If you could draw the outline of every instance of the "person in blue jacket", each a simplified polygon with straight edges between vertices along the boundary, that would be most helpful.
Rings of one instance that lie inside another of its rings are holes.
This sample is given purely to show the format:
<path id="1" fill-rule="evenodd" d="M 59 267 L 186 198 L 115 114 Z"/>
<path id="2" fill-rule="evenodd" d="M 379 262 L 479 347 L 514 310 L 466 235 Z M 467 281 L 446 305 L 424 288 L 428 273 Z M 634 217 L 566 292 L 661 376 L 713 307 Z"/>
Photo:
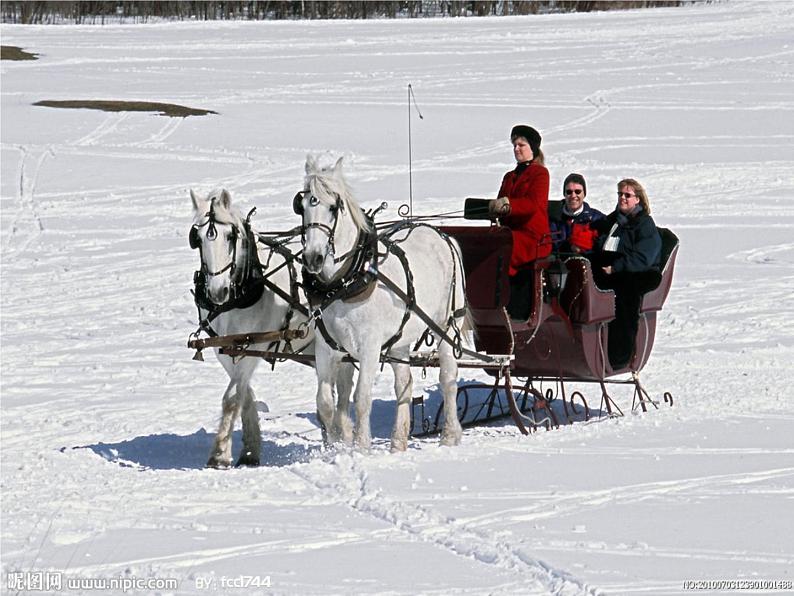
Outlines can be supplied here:
<path id="1" fill-rule="evenodd" d="M 605 218 L 604 213 L 590 206 L 585 200 L 587 190 L 585 178 L 581 174 L 571 173 L 565 179 L 563 185 L 563 198 L 558 204 L 550 206 L 550 225 L 554 250 L 558 253 L 588 253 L 592 251 L 598 233 L 590 227 L 590 223 Z"/>
<path id="2" fill-rule="evenodd" d="M 612 289 L 616 292 L 615 319 L 609 323 L 608 348 L 610 364 L 614 370 L 627 366 L 633 355 L 639 319 L 639 311 L 643 294 L 657 287 L 661 280 L 660 265 L 662 242 L 656 226 L 650 215 L 650 206 L 646 191 L 635 179 L 623 179 L 618 184 L 618 201 L 616 209 L 603 220 L 591 224 L 599 233 L 596 243 L 593 272 L 596 284 L 603 289 Z"/>

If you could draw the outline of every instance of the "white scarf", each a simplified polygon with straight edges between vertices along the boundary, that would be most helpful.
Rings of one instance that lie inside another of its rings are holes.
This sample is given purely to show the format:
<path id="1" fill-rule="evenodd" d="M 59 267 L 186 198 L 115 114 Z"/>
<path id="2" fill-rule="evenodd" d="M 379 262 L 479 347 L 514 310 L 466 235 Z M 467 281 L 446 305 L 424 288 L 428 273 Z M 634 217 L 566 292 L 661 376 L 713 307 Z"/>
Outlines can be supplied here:
<path id="1" fill-rule="evenodd" d="M 620 238 L 612 235 L 618 229 L 619 225 L 617 221 L 612 227 L 609 232 L 607 239 L 603 246 L 603 250 L 609 252 L 617 252 L 620 241 Z"/>

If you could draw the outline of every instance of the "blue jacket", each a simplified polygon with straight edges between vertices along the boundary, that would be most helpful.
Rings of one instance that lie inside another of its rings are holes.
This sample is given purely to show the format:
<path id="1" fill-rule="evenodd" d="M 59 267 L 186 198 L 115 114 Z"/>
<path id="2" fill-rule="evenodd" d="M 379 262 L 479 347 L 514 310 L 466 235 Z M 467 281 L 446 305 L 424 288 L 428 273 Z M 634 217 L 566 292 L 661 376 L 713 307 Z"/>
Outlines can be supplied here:
<path id="1" fill-rule="evenodd" d="M 571 251 L 570 241 L 572 230 L 574 225 L 581 225 L 588 228 L 590 223 L 604 219 L 605 215 L 597 209 L 591 207 L 587 202 L 583 202 L 582 210 L 578 215 L 574 216 L 567 215 L 564 211 L 565 201 L 561 200 L 557 205 L 551 205 L 550 212 L 550 227 L 552 235 L 554 251 Z M 551 212 L 557 212 L 552 215 Z"/>
<path id="2" fill-rule="evenodd" d="M 599 251 L 612 257 L 611 263 L 614 272 L 626 272 L 659 271 L 662 244 L 660 235 L 652 218 L 641 208 L 635 215 L 624 216 L 616 210 L 595 225 L 599 233 L 596 245 Z M 611 228 L 617 223 L 617 227 L 611 235 L 619 240 L 616 252 L 602 250 L 609 237 Z"/>

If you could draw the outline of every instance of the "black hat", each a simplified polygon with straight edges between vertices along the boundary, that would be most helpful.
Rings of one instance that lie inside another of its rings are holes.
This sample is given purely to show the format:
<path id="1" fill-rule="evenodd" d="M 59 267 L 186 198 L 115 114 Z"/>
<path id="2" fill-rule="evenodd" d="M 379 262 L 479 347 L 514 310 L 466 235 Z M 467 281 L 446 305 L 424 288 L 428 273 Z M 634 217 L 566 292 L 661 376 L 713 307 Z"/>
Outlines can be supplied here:
<path id="1" fill-rule="evenodd" d="M 563 185 L 563 194 L 567 185 L 567 184 L 571 182 L 579 184 L 583 187 L 583 192 L 586 197 L 587 189 L 585 179 L 581 174 L 575 173 L 570 173 L 565 179 Z"/>
<path id="2" fill-rule="evenodd" d="M 531 126 L 523 125 L 517 125 L 512 128 L 510 137 L 511 141 L 518 137 L 522 137 L 526 139 L 532 150 L 534 156 L 538 154 L 541 142 L 541 136 L 539 132 Z"/>

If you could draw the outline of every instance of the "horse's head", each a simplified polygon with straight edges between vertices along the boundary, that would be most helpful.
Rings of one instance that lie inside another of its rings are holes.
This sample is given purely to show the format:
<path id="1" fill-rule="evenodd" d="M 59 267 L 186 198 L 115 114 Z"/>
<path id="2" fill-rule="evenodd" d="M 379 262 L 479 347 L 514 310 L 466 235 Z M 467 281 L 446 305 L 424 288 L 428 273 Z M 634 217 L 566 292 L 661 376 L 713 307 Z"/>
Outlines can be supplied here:
<path id="1" fill-rule="evenodd" d="M 333 278 L 339 269 L 341 263 L 355 247 L 360 230 L 369 230 L 371 226 L 353 197 L 351 190 L 342 172 L 342 157 L 338 159 L 334 166 L 320 167 L 316 159 L 309 154 L 305 167 L 304 189 L 295 196 L 293 206 L 294 212 L 302 217 L 303 239 L 304 250 L 303 255 L 304 268 L 310 273 L 327 281 Z"/>
<path id="2" fill-rule="evenodd" d="M 256 251 L 255 247 L 249 246 L 249 228 L 247 223 L 231 205 L 231 196 L 225 188 L 210 192 L 206 198 L 198 197 L 191 189 L 190 193 L 194 212 L 194 221 L 190 231 L 189 240 L 191 248 L 200 249 L 201 266 L 206 286 L 206 298 L 215 305 L 221 306 L 234 299 L 249 272 L 250 265 L 249 250 Z"/>

